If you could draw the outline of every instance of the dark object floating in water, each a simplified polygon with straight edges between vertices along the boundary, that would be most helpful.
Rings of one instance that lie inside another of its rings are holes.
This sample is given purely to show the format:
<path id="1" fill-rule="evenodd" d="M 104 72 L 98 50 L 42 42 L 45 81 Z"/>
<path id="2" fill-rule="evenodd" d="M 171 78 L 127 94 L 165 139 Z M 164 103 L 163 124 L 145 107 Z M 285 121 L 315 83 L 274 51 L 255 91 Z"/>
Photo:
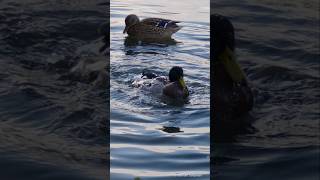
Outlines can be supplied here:
<path id="1" fill-rule="evenodd" d="M 160 128 L 158 129 L 168 133 L 175 133 L 184 132 L 182 131 L 181 131 L 179 127 L 171 127 L 163 126 L 163 128 Z"/>

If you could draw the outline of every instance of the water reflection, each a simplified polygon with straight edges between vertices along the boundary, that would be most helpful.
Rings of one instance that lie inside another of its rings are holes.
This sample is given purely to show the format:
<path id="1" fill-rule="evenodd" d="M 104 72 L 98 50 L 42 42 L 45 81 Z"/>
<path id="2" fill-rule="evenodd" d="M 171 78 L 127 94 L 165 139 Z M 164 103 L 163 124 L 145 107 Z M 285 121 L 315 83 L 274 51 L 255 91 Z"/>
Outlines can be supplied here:
<path id="1" fill-rule="evenodd" d="M 170 38 L 171 39 L 149 39 L 151 38 L 145 39 L 139 38 L 128 36 L 127 36 L 124 41 L 124 45 L 127 46 L 145 46 L 152 45 L 156 46 L 165 47 L 171 45 L 175 45 L 179 42 L 174 39 Z"/>

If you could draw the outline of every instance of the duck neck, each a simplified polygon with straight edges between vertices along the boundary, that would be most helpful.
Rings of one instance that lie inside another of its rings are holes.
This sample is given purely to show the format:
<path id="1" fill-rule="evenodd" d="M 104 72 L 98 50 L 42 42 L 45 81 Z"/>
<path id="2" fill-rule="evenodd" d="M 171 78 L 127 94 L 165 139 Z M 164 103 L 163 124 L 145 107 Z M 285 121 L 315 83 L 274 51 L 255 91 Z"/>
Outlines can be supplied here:
<path id="1" fill-rule="evenodd" d="M 224 51 L 218 56 L 218 60 L 221 61 L 228 74 L 235 83 L 240 83 L 247 80 L 244 79 L 246 79 L 245 75 L 240 66 L 237 62 L 233 51 L 227 47 L 226 47 Z"/>
<path id="2" fill-rule="evenodd" d="M 188 88 L 187 87 L 185 83 L 183 78 L 181 78 L 176 82 L 178 82 L 178 86 L 183 90 L 185 96 L 188 96 L 189 94 Z"/>

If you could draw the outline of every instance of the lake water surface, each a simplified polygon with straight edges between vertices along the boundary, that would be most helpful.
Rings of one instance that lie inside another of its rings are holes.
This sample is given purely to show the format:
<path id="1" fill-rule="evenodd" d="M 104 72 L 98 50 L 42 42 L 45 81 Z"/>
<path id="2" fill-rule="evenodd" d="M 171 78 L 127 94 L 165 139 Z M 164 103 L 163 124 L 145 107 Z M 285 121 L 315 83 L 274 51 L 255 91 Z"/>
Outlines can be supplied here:
<path id="1" fill-rule="evenodd" d="M 106 23 L 109 19 L 107 11 L 109 7 L 105 1 L 79 0 L 62 1 L 32 0 L 17 1 L 11 0 L 0 0 L 0 7 L 0 154 L 0 179 L 30 179 L 34 180 L 41 179 L 67 179 L 105 179 L 108 171 L 107 166 L 107 153 L 108 139 L 106 135 L 107 129 L 108 93 L 106 68 L 108 57 L 98 51 L 103 44 L 102 38 L 97 31 L 101 24 Z"/>
<path id="2" fill-rule="evenodd" d="M 212 150 L 214 177 L 218 179 L 255 179 L 260 180 L 269 179 L 278 180 L 291 179 L 306 179 L 315 180 L 319 179 L 319 143 L 320 99 L 319 50 L 319 1 L 297 1 L 252 0 L 232 1 L 213 0 L 211 4 L 211 13 L 217 13 L 227 16 L 235 26 L 237 52 L 238 60 L 247 74 L 249 80 L 255 91 L 255 105 L 250 116 L 256 121 L 252 124 L 256 129 L 255 133 L 236 137 L 238 142 L 221 144 L 215 143 Z"/>
<path id="3" fill-rule="evenodd" d="M 111 120 L 110 124 L 111 134 L 111 150 L 110 154 L 111 162 L 111 179 L 132 179 L 137 176 L 143 179 L 209 179 L 209 144 L 210 122 L 209 118 L 210 80 L 210 65 L 209 10 L 209 0 L 192 1 L 194 0 L 180 1 L 112 0 L 110 6 L 111 45 L 110 50 L 110 70 Z M 167 104 L 158 98 L 130 85 L 136 77 L 141 75 L 143 69 L 147 68 L 160 75 L 167 75 L 172 66 L 181 66 L 184 70 L 186 83 L 191 93 L 189 103 L 181 106 Z M 126 35 L 122 33 L 124 26 L 124 20 L 127 14 L 137 14 L 140 18 L 153 17 L 165 18 L 182 21 L 183 28 L 173 36 L 177 43 L 167 44 L 125 44 Z M 175 130 L 173 132 L 167 129 Z"/>

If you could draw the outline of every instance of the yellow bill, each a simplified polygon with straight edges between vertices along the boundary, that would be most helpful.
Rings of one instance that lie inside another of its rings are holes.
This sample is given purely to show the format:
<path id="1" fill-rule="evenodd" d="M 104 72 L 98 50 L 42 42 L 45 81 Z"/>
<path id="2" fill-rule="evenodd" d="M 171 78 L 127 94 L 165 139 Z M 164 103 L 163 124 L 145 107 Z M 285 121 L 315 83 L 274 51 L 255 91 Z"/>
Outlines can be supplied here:
<path id="1" fill-rule="evenodd" d="M 179 80 L 180 85 L 183 87 L 183 90 L 185 94 L 185 96 L 189 96 L 189 92 L 185 83 L 184 79 L 181 77 Z"/>
<path id="2" fill-rule="evenodd" d="M 223 64 L 226 69 L 227 73 L 229 74 L 233 81 L 239 83 L 244 79 L 245 79 L 245 75 L 240 66 L 237 62 L 236 62 L 234 53 L 227 47 L 224 51 L 219 57 L 220 60 L 222 60 Z"/>
<path id="3" fill-rule="evenodd" d="M 186 87 L 186 86 L 185 82 L 183 78 L 180 78 L 179 81 L 180 84 L 183 88 L 184 90 Z"/>

